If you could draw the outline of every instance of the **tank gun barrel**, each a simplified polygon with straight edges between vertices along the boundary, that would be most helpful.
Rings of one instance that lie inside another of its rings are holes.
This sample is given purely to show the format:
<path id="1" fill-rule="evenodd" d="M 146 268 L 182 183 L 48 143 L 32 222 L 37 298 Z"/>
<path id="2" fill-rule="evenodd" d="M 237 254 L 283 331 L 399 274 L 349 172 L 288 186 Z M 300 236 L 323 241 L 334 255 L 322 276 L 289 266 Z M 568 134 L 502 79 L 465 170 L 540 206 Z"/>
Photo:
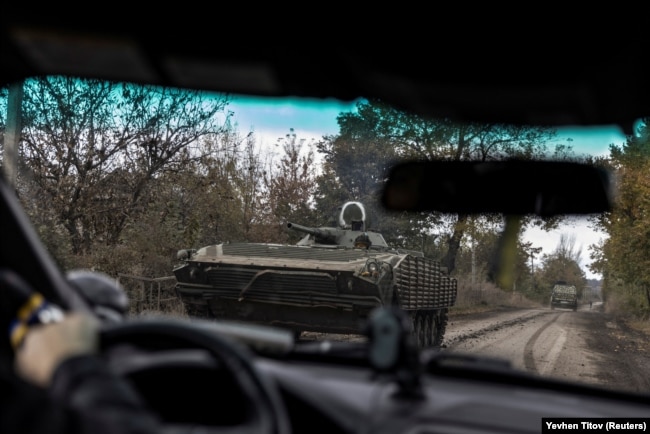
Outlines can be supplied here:
<path id="1" fill-rule="evenodd" d="M 337 236 L 335 230 L 321 229 L 308 227 L 293 223 L 287 223 L 287 228 L 295 230 L 299 232 L 310 234 L 316 237 L 328 240 L 334 241 Z"/>

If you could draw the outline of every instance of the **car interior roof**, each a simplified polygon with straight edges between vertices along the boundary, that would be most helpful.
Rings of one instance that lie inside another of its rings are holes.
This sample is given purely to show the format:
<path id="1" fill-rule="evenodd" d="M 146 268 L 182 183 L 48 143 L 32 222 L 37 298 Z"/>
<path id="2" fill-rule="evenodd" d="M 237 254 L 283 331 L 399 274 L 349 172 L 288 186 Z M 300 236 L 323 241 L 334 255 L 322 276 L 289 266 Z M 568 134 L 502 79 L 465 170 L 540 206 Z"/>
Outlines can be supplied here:
<path id="1" fill-rule="evenodd" d="M 553 125 L 619 125 L 627 134 L 632 131 L 633 121 L 648 114 L 647 102 L 650 91 L 647 62 L 639 54 L 646 48 L 641 26 L 636 26 L 627 15 L 627 21 L 598 22 L 587 28 L 567 22 L 546 22 L 539 26 L 529 20 L 511 21 L 506 27 L 489 19 L 463 34 L 463 28 L 456 35 L 434 25 L 422 28 L 397 19 L 392 24 L 362 22 L 345 34 L 327 33 L 325 17 L 291 22 L 291 18 L 254 23 L 202 14 L 191 8 L 173 10 L 173 23 L 150 18 L 139 20 L 128 11 L 105 16 L 82 19 L 62 7 L 35 16 L 27 12 L 30 8 L 13 6 L 4 12 L 0 22 L 2 57 L 0 82 L 8 83 L 35 75 L 62 74 L 265 96 L 286 96 L 332 98 L 350 101 L 359 97 L 377 98 L 423 115 L 486 122 Z"/>

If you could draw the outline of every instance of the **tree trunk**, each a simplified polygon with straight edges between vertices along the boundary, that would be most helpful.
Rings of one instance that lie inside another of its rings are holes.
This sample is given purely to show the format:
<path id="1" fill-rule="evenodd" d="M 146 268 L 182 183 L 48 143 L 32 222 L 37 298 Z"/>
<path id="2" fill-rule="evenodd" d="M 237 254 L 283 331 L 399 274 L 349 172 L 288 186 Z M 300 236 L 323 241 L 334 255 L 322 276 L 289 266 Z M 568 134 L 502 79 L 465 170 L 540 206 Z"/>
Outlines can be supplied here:
<path id="1" fill-rule="evenodd" d="M 456 260 L 462 239 L 465 233 L 468 216 L 467 215 L 459 214 L 456 224 L 454 226 L 454 230 L 452 235 L 448 241 L 448 249 L 447 253 L 442 260 L 442 265 L 445 266 L 450 274 L 455 270 Z"/>

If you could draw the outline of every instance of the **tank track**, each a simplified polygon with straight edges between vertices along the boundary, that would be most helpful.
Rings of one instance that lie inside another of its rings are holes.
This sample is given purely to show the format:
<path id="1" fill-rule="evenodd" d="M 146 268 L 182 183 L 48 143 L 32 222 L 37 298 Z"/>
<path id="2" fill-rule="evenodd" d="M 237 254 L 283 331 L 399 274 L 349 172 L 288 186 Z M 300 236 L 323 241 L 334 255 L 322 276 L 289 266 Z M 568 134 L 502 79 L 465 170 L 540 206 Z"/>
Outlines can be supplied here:
<path id="1" fill-rule="evenodd" d="M 420 348 L 441 348 L 448 321 L 448 308 L 435 310 L 415 310 L 410 312 L 413 326 L 413 333 L 416 344 Z"/>

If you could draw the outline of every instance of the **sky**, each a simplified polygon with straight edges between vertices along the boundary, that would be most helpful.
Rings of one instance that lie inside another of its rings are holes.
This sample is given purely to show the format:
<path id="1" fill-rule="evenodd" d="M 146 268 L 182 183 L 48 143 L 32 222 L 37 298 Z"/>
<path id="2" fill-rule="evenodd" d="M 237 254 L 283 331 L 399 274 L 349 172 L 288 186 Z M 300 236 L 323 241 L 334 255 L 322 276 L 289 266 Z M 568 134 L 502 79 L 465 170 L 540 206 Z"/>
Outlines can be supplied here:
<path id="1" fill-rule="evenodd" d="M 334 100 L 297 100 L 292 102 L 279 99 L 265 99 L 242 97 L 235 97 L 228 107 L 234 114 L 232 120 L 243 134 L 253 131 L 260 145 L 270 147 L 287 134 L 292 127 L 298 138 L 318 140 L 327 135 L 337 134 L 339 130 L 336 118 L 341 113 L 355 110 L 356 102 L 346 103 Z M 574 219 L 551 233 L 532 229 L 524 232 L 524 239 L 532 242 L 534 247 L 542 247 L 542 254 L 549 254 L 553 252 L 563 235 L 575 240 L 574 248 L 581 251 L 582 261 L 581 265 L 588 278 L 601 278 L 588 270 L 589 256 L 588 247 L 604 239 L 605 235 L 592 229 L 586 219 Z M 558 130 L 558 143 L 569 143 L 576 155 L 591 155 L 595 156 L 608 155 L 610 144 L 622 144 L 626 138 L 617 126 L 589 127 L 567 127 Z M 278 101 L 282 102 L 279 111 Z"/>
<path id="2" fill-rule="evenodd" d="M 240 132 L 254 131 L 262 145 L 273 145 L 279 137 L 284 137 L 292 127 L 299 138 L 319 140 L 325 135 L 335 134 L 339 131 L 336 119 L 340 113 L 354 110 L 357 102 L 345 103 L 335 100 L 303 100 L 299 102 L 289 102 L 282 99 L 270 98 L 263 99 L 255 98 L 237 97 L 237 99 L 230 103 L 229 109 L 234 112 L 233 120 L 237 125 Z"/>

